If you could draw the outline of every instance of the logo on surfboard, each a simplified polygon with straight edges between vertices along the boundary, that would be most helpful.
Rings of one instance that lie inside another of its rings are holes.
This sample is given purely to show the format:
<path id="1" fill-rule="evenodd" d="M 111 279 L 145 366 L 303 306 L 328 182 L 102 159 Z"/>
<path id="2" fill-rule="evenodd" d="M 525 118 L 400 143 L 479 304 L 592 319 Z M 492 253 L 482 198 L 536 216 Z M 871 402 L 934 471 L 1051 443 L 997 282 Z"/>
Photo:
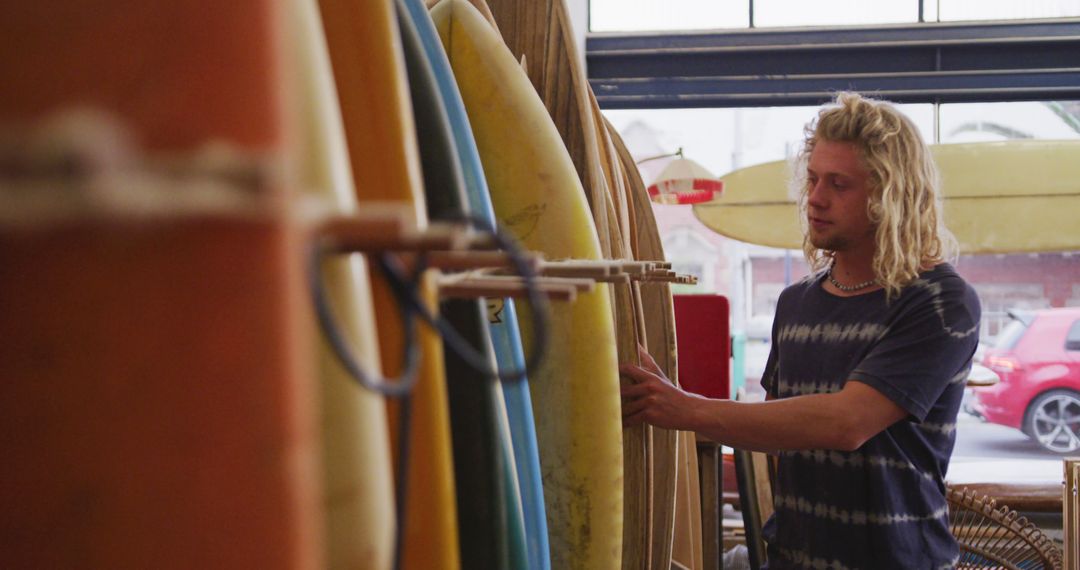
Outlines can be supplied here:
<path id="1" fill-rule="evenodd" d="M 535 203 L 525 207 L 511 216 L 503 220 L 504 225 L 515 228 L 515 233 L 519 239 L 523 241 L 528 239 L 536 229 L 540 217 L 546 209 L 546 203 Z"/>
<path id="2" fill-rule="evenodd" d="M 489 324 L 500 324 L 503 322 L 502 318 L 502 314 L 505 307 L 505 300 L 501 298 L 486 298 L 486 304 Z"/>

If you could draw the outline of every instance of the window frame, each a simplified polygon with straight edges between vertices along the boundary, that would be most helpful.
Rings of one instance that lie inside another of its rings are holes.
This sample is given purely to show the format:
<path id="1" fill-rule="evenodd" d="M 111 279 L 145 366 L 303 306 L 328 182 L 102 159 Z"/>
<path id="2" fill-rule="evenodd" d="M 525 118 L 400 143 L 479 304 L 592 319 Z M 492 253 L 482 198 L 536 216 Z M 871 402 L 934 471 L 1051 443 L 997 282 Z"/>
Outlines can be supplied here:
<path id="1" fill-rule="evenodd" d="M 690 108 L 819 105 L 831 99 L 836 91 L 855 90 L 900 103 L 934 103 L 1080 99 L 1080 18 L 1035 21 L 939 23 L 800 29 L 760 29 L 665 33 L 590 33 L 585 37 L 588 80 L 602 109 Z"/>

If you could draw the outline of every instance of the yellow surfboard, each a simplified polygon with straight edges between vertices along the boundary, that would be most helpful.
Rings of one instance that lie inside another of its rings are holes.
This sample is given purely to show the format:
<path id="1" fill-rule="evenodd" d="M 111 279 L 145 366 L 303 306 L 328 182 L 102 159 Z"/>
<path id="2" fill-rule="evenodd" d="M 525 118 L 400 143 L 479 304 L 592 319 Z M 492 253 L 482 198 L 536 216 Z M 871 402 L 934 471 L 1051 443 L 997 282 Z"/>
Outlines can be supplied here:
<path id="1" fill-rule="evenodd" d="M 322 435 L 323 487 L 325 518 L 325 560 L 328 568 L 389 568 L 392 563 L 395 521 L 391 460 L 384 402 L 380 395 L 362 388 L 346 371 L 323 336 L 318 355 Z M 301 188 L 309 194 L 320 197 L 338 213 L 347 214 L 356 211 L 357 205 L 337 96 L 316 0 L 291 0 L 289 21 L 293 28 L 294 69 L 301 75 L 297 122 L 302 146 L 298 162 Z M 360 255 L 327 258 L 323 264 L 322 279 L 342 333 L 350 340 L 359 361 L 375 376 L 381 374 L 374 315 L 365 262 Z"/>
<path id="2" fill-rule="evenodd" d="M 530 377 L 543 475 L 553 568 L 612 569 L 620 567 L 622 527 L 622 459 L 620 406 L 617 366 L 610 301 L 606 287 L 582 295 L 573 303 L 551 305 L 549 356 L 539 371 Z M 443 0 L 431 12 L 451 61 L 473 129 L 498 219 L 528 247 L 550 258 L 599 259 L 599 242 L 580 181 L 560 137 L 542 103 L 519 64 L 479 12 L 465 0 Z M 532 308 L 522 304 L 521 329 L 527 353 L 532 350 Z"/>
<path id="3" fill-rule="evenodd" d="M 526 72 L 545 105 L 577 170 L 591 210 L 604 256 L 610 258 L 609 236 L 606 231 L 608 211 L 605 198 L 610 192 L 601 161 L 601 141 L 598 137 L 598 126 L 592 112 L 588 79 L 581 62 L 573 35 L 569 10 L 565 0 L 488 0 L 491 12 L 511 52 L 518 61 L 525 60 Z"/>
<path id="4" fill-rule="evenodd" d="M 604 257 L 608 259 L 631 259 L 632 217 L 612 145 L 577 52 L 566 0 L 489 0 L 491 11 L 514 58 L 526 61 L 525 69 L 561 136 L 585 191 Z M 654 549 L 653 490 L 651 465 L 655 457 L 652 451 L 652 426 L 640 425 L 627 428 L 623 431 L 624 487 L 622 567 L 629 569 L 648 568 L 655 554 L 662 558 L 666 549 Z M 644 330 L 637 324 L 641 322 L 640 298 L 635 284 L 613 284 L 608 286 L 611 296 L 619 362 L 638 364 L 637 345 L 644 343 Z M 674 462 L 662 458 L 662 464 L 674 469 Z M 670 562 L 656 565 L 666 567 Z"/>
<path id="5" fill-rule="evenodd" d="M 391 0 L 319 0 L 339 97 L 357 195 L 361 209 L 365 203 L 383 200 L 411 204 L 418 227 L 426 227 L 427 221 L 415 129 L 394 7 Z M 418 382 L 413 393 L 409 450 L 409 471 L 401 568 L 452 569 L 460 567 L 456 505 L 442 346 L 438 335 L 426 327 L 420 327 L 418 339 L 422 354 Z M 381 359 L 385 375 L 396 376 L 401 372 L 403 328 L 394 296 L 383 279 L 373 278 L 372 283 Z M 436 297 L 433 280 L 427 279 L 420 289 L 433 310 Z M 392 450 L 397 451 L 397 414 L 391 408 Z"/>
<path id="6" fill-rule="evenodd" d="M 999 142 L 931 145 L 931 150 L 942 174 L 944 202 L 944 222 L 960 242 L 961 252 L 969 254 L 1080 250 L 1080 232 L 1075 231 L 1075 214 L 1080 208 L 1080 141 L 1015 140 Z M 795 201 L 788 191 L 789 169 L 787 161 L 776 161 L 740 169 L 723 176 L 724 192 L 716 201 L 694 205 L 694 213 L 705 225 L 721 234 L 741 241 L 778 248 L 801 249 L 803 235 Z"/>

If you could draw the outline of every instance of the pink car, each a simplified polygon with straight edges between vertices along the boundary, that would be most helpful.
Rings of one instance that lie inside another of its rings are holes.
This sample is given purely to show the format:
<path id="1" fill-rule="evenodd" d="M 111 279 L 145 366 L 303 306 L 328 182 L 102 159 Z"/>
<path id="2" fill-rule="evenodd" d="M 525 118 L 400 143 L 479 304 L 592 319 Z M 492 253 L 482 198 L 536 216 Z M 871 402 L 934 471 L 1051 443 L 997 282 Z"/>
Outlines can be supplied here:
<path id="1" fill-rule="evenodd" d="M 1013 320 L 1002 330 L 994 347 L 985 352 L 982 363 L 1000 376 L 1000 382 L 992 386 L 975 388 L 973 410 L 987 421 L 1019 429 L 1048 450 L 1059 453 L 1071 453 L 1080 449 L 1080 308 L 1058 308 L 1034 311 L 1009 311 Z"/>

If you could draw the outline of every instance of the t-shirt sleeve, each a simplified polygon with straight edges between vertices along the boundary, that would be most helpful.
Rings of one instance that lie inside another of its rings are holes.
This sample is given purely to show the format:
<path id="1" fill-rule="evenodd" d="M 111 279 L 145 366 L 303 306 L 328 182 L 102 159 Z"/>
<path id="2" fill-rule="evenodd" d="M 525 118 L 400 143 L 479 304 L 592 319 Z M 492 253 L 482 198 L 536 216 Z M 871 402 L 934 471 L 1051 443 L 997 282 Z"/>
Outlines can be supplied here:
<path id="1" fill-rule="evenodd" d="M 934 283 L 920 282 L 915 285 L 926 289 L 924 293 L 903 309 L 878 342 L 850 374 L 850 378 L 873 387 L 908 412 L 912 417 L 921 422 L 950 383 L 964 382 L 978 341 L 981 313 L 978 299 L 974 292 L 962 279 L 953 278 Z"/>
<path id="2" fill-rule="evenodd" d="M 774 338 L 771 344 L 769 353 L 761 379 L 761 385 L 769 396 L 776 398 L 778 394 L 776 389 L 777 385 L 777 344 Z"/>
<path id="3" fill-rule="evenodd" d="M 783 306 L 784 292 L 782 292 L 777 303 L 777 307 L 773 322 L 771 333 L 770 351 L 762 375 L 760 383 L 765 390 L 766 394 L 774 398 L 778 397 L 778 350 L 777 333 L 781 319 L 781 307 Z"/>

